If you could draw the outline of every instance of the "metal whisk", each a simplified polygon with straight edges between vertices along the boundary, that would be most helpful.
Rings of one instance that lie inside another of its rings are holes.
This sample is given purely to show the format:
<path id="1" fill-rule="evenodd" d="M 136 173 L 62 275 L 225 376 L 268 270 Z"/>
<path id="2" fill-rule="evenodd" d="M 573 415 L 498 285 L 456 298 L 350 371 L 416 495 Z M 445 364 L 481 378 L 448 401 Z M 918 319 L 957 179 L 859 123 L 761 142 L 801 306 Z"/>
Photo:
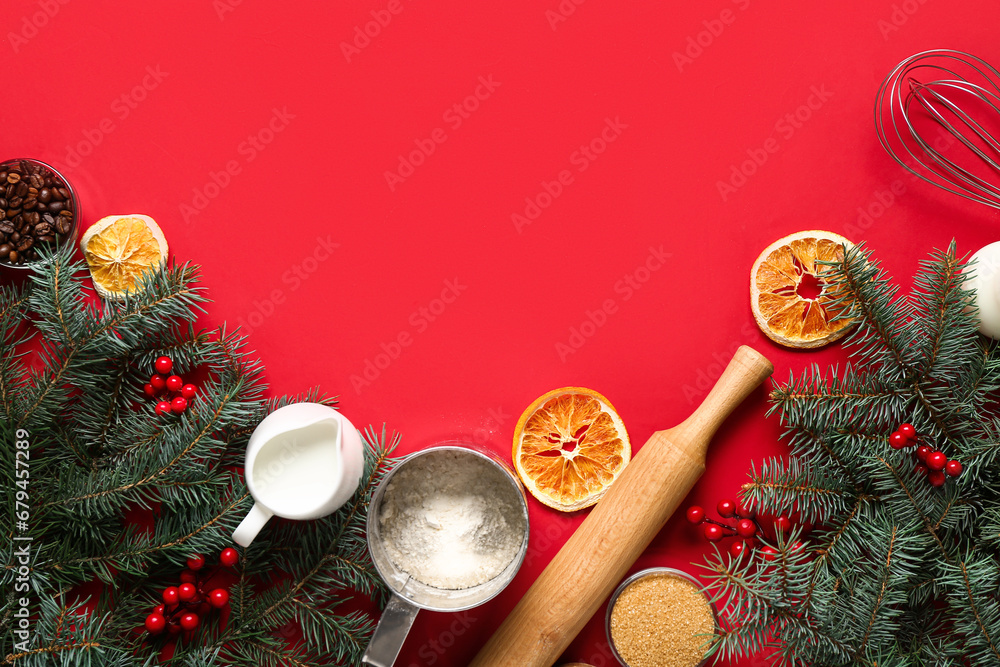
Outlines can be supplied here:
<path id="1" fill-rule="evenodd" d="M 894 68 L 879 89 L 875 109 L 875 124 L 881 144 L 899 164 L 923 180 L 967 199 L 1000 209 L 1000 94 L 1000 72 L 980 58 L 956 50 L 930 50 L 907 58 Z"/>

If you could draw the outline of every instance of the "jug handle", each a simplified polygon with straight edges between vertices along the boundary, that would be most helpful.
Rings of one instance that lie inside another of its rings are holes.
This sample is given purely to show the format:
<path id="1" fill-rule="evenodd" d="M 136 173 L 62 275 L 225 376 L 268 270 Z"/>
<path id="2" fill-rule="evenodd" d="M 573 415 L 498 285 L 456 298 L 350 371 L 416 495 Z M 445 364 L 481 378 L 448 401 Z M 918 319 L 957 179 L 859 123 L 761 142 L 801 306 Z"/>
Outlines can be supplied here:
<path id="1" fill-rule="evenodd" d="M 362 659 L 363 664 L 375 667 L 392 667 L 397 657 L 417 615 L 419 608 L 397 595 L 392 593 Z"/>
<path id="2" fill-rule="evenodd" d="M 233 536 L 233 540 L 238 544 L 245 547 L 249 545 L 257 535 L 266 523 L 273 515 L 269 510 L 259 503 L 255 503 L 247 515 L 234 531 Z"/>

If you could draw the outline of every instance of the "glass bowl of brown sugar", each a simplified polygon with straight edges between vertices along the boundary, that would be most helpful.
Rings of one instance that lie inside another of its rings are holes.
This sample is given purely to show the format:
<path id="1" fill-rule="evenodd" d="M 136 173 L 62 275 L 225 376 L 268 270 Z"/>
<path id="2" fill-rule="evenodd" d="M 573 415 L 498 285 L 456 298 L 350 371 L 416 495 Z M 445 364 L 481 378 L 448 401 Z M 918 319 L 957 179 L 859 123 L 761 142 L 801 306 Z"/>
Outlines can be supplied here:
<path id="1" fill-rule="evenodd" d="M 640 571 L 625 579 L 611 596 L 606 615 L 606 633 L 613 653 L 623 667 L 698 667 L 706 663 L 706 652 L 718 626 L 716 609 L 707 595 L 703 592 L 701 583 L 691 575 L 673 568 L 658 567 Z"/>

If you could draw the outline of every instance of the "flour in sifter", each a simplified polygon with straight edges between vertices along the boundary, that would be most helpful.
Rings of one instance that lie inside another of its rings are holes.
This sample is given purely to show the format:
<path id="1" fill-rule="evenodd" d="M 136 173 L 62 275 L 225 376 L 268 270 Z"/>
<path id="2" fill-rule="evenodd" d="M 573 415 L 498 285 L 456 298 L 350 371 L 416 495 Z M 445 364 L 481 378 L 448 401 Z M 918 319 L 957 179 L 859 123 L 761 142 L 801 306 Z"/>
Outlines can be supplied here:
<path id="1" fill-rule="evenodd" d="M 524 539 L 525 523 L 521 505 L 509 480 L 490 463 L 476 456 L 453 451 L 440 451 L 420 457 L 400 470 L 389 482 L 380 508 L 379 523 L 388 554 L 395 565 L 426 585 L 444 589 L 462 589 L 482 584 L 499 575 L 516 556 Z"/>

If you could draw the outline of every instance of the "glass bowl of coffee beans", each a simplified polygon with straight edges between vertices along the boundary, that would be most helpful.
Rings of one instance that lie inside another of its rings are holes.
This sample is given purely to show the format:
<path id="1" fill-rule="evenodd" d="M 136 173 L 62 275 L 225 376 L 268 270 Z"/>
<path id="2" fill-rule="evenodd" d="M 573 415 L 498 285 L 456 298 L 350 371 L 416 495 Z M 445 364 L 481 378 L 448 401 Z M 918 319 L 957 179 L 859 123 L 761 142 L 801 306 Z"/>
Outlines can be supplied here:
<path id="1" fill-rule="evenodd" d="M 68 180 L 50 165 L 35 159 L 21 158 L 0 162 L 0 266 L 17 269 L 29 268 L 56 247 L 74 243 L 78 232 L 79 210 L 78 198 Z"/>

